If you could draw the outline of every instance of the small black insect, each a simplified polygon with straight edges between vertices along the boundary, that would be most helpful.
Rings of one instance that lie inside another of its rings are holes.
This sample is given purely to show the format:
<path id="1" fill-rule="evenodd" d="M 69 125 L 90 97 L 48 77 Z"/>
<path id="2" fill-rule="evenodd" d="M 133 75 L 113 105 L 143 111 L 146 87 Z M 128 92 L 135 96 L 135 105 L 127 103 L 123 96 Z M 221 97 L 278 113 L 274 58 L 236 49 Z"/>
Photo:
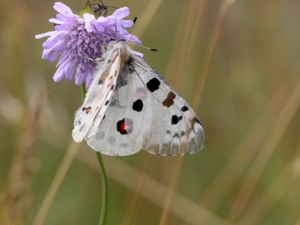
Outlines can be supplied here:
<path id="1" fill-rule="evenodd" d="M 109 6 L 105 5 L 103 1 L 99 0 L 93 0 L 95 1 L 88 0 L 87 5 L 88 3 L 90 7 L 91 7 L 95 14 L 96 14 L 100 16 L 106 16 L 109 10 L 116 9 L 117 9 L 117 7 Z"/>

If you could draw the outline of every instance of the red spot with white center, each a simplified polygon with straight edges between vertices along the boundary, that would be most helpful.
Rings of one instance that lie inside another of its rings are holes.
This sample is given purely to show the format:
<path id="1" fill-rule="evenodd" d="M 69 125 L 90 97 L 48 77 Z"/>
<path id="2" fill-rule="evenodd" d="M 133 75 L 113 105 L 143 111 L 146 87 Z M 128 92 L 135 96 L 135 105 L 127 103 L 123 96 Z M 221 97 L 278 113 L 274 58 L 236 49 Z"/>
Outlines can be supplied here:
<path id="1" fill-rule="evenodd" d="M 117 130 L 120 134 L 124 135 L 126 134 L 130 134 L 132 132 L 133 128 L 133 123 L 131 119 L 129 119 L 125 118 L 117 122 L 116 127 L 117 125 Z"/>

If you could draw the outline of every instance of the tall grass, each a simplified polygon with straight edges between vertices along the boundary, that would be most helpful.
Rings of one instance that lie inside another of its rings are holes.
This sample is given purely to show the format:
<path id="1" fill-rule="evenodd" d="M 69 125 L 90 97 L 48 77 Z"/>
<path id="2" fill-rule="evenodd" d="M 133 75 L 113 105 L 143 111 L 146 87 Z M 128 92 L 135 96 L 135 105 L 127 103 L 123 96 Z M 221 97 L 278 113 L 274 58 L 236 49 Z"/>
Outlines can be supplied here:
<path id="1" fill-rule="evenodd" d="M 40 225 L 44 224 L 47 215 L 56 195 L 65 178 L 66 175 L 75 157 L 76 156 L 81 145 L 71 142 L 66 152 L 62 162 L 58 169 L 56 174 L 42 203 L 33 222 L 33 225 Z"/>

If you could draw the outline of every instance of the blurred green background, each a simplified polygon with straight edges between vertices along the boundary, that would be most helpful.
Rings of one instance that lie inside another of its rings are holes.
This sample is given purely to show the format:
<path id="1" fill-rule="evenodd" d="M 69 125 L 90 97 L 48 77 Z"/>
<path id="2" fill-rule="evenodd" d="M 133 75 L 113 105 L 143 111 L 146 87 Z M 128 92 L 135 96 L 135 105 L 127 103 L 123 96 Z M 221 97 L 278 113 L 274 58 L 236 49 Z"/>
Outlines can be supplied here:
<path id="1" fill-rule="evenodd" d="M 207 137 L 206 149 L 198 154 L 181 158 L 167 158 L 151 155 L 142 151 L 135 155 L 127 157 L 103 157 L 109 177 L 109 203 L 108 224 L 114 225 L 193 224 L 258 224 L 300 225 L 300 184 L 298 179 L 300 174 L 299 141 L 300 116 L 298 108 L 300 101 L 300 1 L 290 0 L 226 0 L 144 0 L 112 1 L 106 0 L 105 4 L 119 7 L 128 6 L 131 10 L 131 18 L 138 17 L 138 21 L 132 31 L 143 40 L 144 45 L 157 48 L 159 52 L 150 52 L 141 48 L 147 61 L 167 78 L 195 108 L 203 123 Z M 71 82 L 54 83 L 52 79 L 55 69 L 55 65 L 41 59 L 42 40 L 35 40 L 33 35 L 54 29 L 46 20 L 56 15 L 52 7 L 55 1 L 19 0 L 0 0 L 0 127 L 1 146 L 0 157 L 0 224 L 32 224 L 61 162 L 71 143 L 74 111 L 82 104 L 81 90 Z M 100 213 L 101 187 L 95 152 L 82 143 L 79 152 L 56 195 L 48 213 L 44 224 L 97 224 Z M 63 1 L 77 13 L 85 1 Z M 175 188 L 175 193 L 170 192 L 170 186 Z"/>

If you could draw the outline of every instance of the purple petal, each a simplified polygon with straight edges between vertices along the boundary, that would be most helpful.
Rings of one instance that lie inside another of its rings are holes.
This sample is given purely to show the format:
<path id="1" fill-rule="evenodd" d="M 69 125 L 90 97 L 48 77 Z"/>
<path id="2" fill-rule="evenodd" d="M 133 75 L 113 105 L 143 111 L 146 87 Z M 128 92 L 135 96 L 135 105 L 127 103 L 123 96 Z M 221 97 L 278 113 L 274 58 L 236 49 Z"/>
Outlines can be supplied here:
<path id="1" fill-rule="evenodd" d="M 94 26 L 96 27 L 97 31 L 101 33 L 102 32 L 104 32 L 106 25 L 106 18 L 102 17 L 100 17 L 95 21 Z"/>
<path id="2" fill-rule="evenodd" d="M 51 31 L 47 32 L 40 34 L 35 35 L 35 39 L 40 39 L 45 37 L 50 36 L 56 33 L 55 31 Z"/>
<path id="3" fill-rule="evenodd" d="M 56 66 L 57 67 L 58 67 L 62 64 L 66 62 L 69 58 L 70 58 L 72 57 L 68 54 L 66 53 L 68 52 L 63 52 L 65 53 L 62 53 L 58 62 Z"/>
<path id="4" fill-rule="evenodd" d="M 86 82 L 86 88 L 88 89 L 90 86 L 94 78 L 92 75 L 91 71 L 86 77 L 85 84 Z"/>
<path id="5" fill-rule="evenodd" d="M 127 30 L 120 26 L 117 27 L 117 31 L 120 37 L 121 36 L 128 36 L 129 34 L 129 32 Z"/>
<path id="6" fill-rule="evenodd" d="M 54 46 L 57 42 L 65 39 L 65 36 L 68 34 L 65 32 L 55 32 L 55 34 L 51 36 L 43 43 L 43 47 L 46 49 L 52 48 L 52 46 Z"/>
<path id="7" fill-rule="evenodd" d="M 95 18 L 92 14 L 86 13 L 83 16 L 83 18 L 85 22 L 85 29 L 89 32 L 94 32 L 95 30 L 93 22 L 95 22 Z"/>
<path id="8" fill-rule="evenodd" d="M 64 74 L 65 78 L 65 79 L 70 80 L 72 80 L 72 78 L 76 68 L 76 63 L 72 62 L 72 60 L 70 56 L 69 58 L 64 61 L 59 67 L 60 69 L 60 67 L 64 68 L 62 70 Z"/>
<path id="9" fill-rule="evenodd" d="M 134 26 L 133 25 L 133 21 L 129 20 L 122 20 L 118 23 L 123 27 L 126 28 Z"/>
<path id="10" fill-rule="evenodd" d="M 53 7 L 56 11 L 60 13 L 65 15 L 69 15 L 73 14 L 72 10 L 66 5 L 61 2 L 55 2 L 54 6 Z"/>
<path id="11" fill-rule="evenodd" d="M 62 66 L 58 67 L 58 68 L 53 76 L 53 80 L 56 82 L 57 82 L 61 81 L 64 77 L 64 70 L 63 72 L 64 68 L 65 67 Z"/>
<path id="12" fill-rule="evenodd" d="M 50 21 L 48 22 L 55 24 L 62 24 L 65 22 L 56 18 L 52 18 L 48 20 Z"/>
<path id="13" fill-rule="evenodd" d="M 105 28 L 102 24 L 96 23 L 95 22 L 95 27 L 98 32 L 100 33 L 104 32 Z"/>
<path id="14" fill-rule="evenodd" d="M 71 25 L 75 24 L 73 23 L 77 24 L 79 20 L 80 21 L 83 21 L 83 19 L 82 19 L 78 16 L 74 14 L 73 15 L 69 15 L 57 14 L 56 17 L 56 19 L 60 20 Z"/>
<path id="15" fill-rule="evenodd" d="M 51 51 L 51 49 L 44 49 L 42 56 L 42 59 L 46 59 L 50 62 L 54 62 L 58 57 L 60 54 L 60 52 L 55 51 Z"/>
<path id="16" fill-rule="evenodd" d="M 140 44 L 142 44 L 142 41 L 134 35 L 130 34 L 126 36 L 125 40 L 131 42 L 135 43 L 139 45 Z"/>
<path id="17" fill-rule="evenodd" d="M 118 19 L 116 17 L 112 16 L 108 16 L 107 18 L 106 16 L 105 25 L 105 26 L 110 27 L 111 26 L 115 26 L 117 22 Z"/>
<path id="18" fill-rule="evenodd" d="M 130 12 L 128 7 L 124 7 L 117 9 L 112 15 L 118 18 L 119 19 L 125 18 L 125 17 L 129 16 Z"/>
<path id="19" fill-rule="evenodd" d="M 75 78 L 75 84 L 77 85 L 81 85 L 86 75 L 85 71 L 86 71 L 82 64 L 79 64 L 76 71 Z"/>
<path id="20" fill-rule="evenodd" d="M 76 67 L 76 66 L 75 64 L 72 64 L 68 65 L 68 66 L 65 72 L 65 76 L 67 80 L 72 80 Z"/>
<path id="21" fill-rule="evenodd" d="M 55 43 L 55 44 L 48 48 L 45 48 L 45 50 L 48 50 L 49 48 L 49 51 L 58 52 L 64 49 L 65 47 L 65 45 L 64 40 L 60 40 Z"/>
<path id="22" fill-rule="evenodd" d="M 75 27 L 79 25 L 80 24 L 77 20 L 76 24 L 74 21 L 74 23 L 68 22 L 68 23 L 66 22 L 60 25 L 56 25 L 55 28 L 56 31 L 64 31 L 69 32 Z"/>

